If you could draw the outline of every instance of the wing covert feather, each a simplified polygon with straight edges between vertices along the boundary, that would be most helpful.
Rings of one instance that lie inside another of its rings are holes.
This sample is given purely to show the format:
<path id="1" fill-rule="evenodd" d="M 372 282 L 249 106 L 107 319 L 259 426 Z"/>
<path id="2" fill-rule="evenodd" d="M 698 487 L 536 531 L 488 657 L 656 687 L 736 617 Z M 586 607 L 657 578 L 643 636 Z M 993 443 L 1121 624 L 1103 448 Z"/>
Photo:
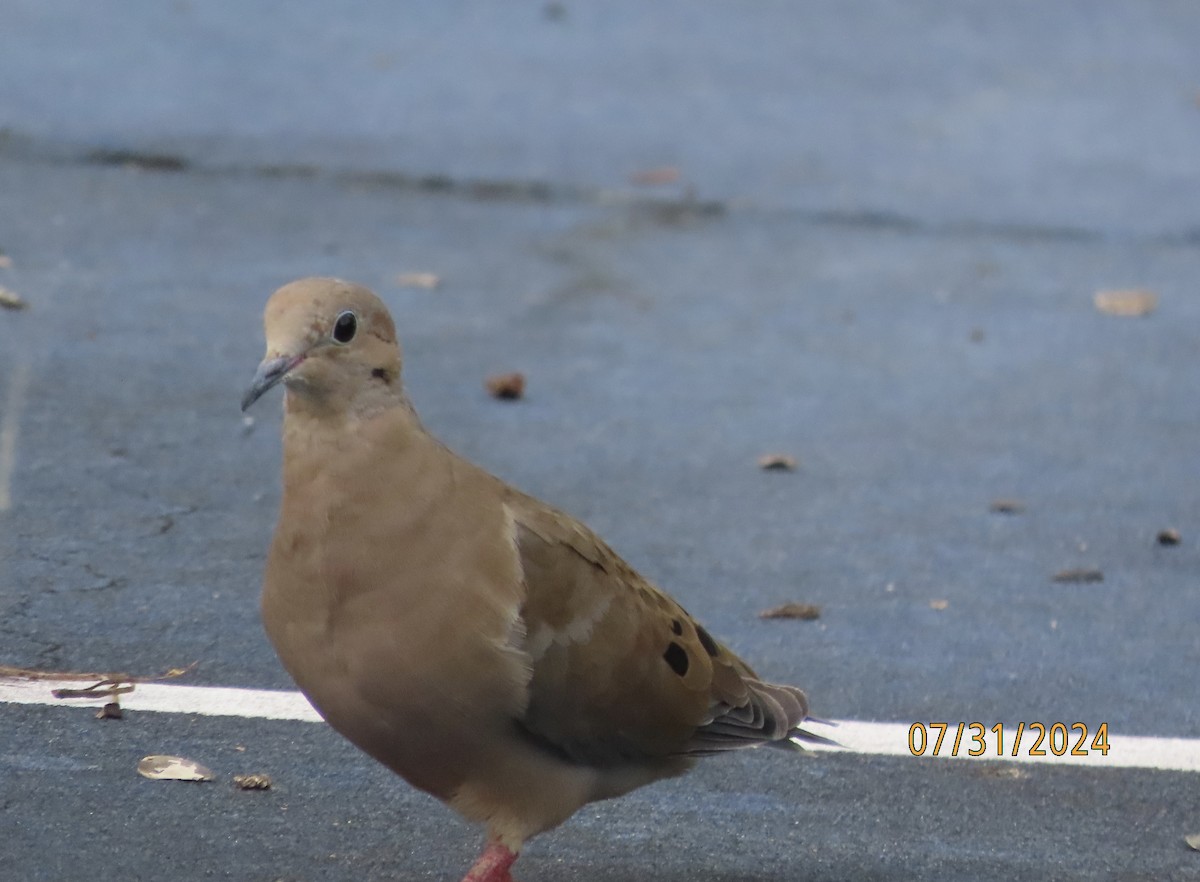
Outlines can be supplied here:
<path id="1" fill-rule="evenodd" d="M 763 684 L 744 662 L 712 638 L 680 605 L 647 581 L 580 522 L 516 492 L 506 502 L 512 516 L 527 591 L 521 613 L 532 670 L 528 707 L 520 725 L 536 740 L 573 761 L 601 766 L 752 746 L 784 737 L 803 718 L 806 708 L 800 690 Z M 787 697 L 781 702 L 775 691 L 784 690 Z"/>

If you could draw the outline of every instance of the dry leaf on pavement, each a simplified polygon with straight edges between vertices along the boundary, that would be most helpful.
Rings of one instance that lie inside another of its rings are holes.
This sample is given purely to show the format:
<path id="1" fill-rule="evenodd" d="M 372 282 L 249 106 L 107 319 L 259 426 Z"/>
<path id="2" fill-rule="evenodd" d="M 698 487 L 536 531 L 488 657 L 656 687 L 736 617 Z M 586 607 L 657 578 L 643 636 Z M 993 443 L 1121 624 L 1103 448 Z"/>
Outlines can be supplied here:
<path id="1" fill-rule="evenodd" d="M 20 310 L 28 307 L 28 302 L 13 291 L 4 287 L 0 287 L 0 307 L 6 308 L 12 310 Z"/>
<path id="2" fill-rule="evenodd" d="M 1087 583 L 1102 582 L 1104 578 L 1102 570 L 1093 568 L 1077 568 L 1059 571 L 1053 575 L 1053 581 L 1063 583 Z"/>
<path id="3" fill-rule="evenodd" d="M 441 276 L 431 272 L 405 272 L 397 275 L 395 279 L 395 284 L 401 287 L 412 287 L 433 290 L 441 285 Z"/>
<path id="4" fill-rule="evenodd" d="M 1094 296 L 1095 307 L 1104 314 L 1126 317 L 1138 317 L 1148 315 L 1157 308 L 1158 298 L 1154 292 L 1143 289 L 1114 289 L 1097 291 Z"/>
<path id="5" fill-rule="evenodd" d="M 647 186 L 663 185 L 673 183 L 679 180 L 681 176 L 679 168 L 671 166 L 663 166 L 636 171 L 629 176 L 630 182 L 636 185 Z"/>
<path id="6" fill-rule="evenodd" d="M 819 605 L 794 602 L 790 602 L 777 607 L 770 608 L 759 613 L 759 617 L 765 619 L 783 618 L 790 619 L 813 620 L 820 618 L 821 609 Z"/>
<path id="7" fill-rule="evenodd" d="M 494 397 L 507 400 L 515 400 L 523 397 L 525 386 L 525 376 L 518 372 L 504 374 L 494 375 L 486 379 L 485 384 L 487 391 Z"/>
<path id="8" fill-rule="evenodd" d="M 999 498 L 994 500 L 990 503 L 989 510 L 994 513 L 1009 514 L 1018 514 L 1024 511 L 1025 507 L 1021 501 L 1009 498 Z"/>
<path id="9" fill-rule="evenodd" d="M 151 755 L 143 758 L 139 763 L 137 769 L 142 776 L 154 780 L 175 780 L 200 782 L 213 780 L 213 773 L 206 767 L 192 760 L 177 756 L 161 755 Z"/>
<path id="10" fill-rule="evenodd" d="M 787 471 L 794 471 L 798 466 L 797 460 L 791 455 L 780 453 L 771 453 L 760 456 L 757 461 L 760 468 L 764 470 Z"/>
<path id="11" fill-rule="evenodd" d="M 266 790 L 271 788 L 272 782 L 268 775 L 261 773 L 251 773 L 253 774 L 235 775 L 233 779 L 235 785 L 238 789 L 247 790 Z"/>

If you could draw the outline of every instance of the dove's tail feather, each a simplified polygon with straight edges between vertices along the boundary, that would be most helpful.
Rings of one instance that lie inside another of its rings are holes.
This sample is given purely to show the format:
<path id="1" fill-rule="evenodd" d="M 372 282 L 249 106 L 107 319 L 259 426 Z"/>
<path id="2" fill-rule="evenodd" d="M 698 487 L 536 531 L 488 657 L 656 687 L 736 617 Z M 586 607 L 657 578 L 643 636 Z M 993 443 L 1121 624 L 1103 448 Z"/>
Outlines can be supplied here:
<path id="1" fill-rule="evenodd" d="M 696 731 L 686 750 L 687 755 L 705 755 L 766 745 L 783 748 L 804 750 L 804 743 L 839 746 L 836 741 L 802 728 L 803 723 L 810 720 L 819 723 L 826 722 L 808 717 L 808 705 L 805 693 L 796 687 L 767 683 L 749 678 L 745 683 L 748 692 L 746 702 L 736 707 L 722 706 L 715 709 L 711 720 Z"/>
<path id="2" fill-rule="evenodd" d="M 841 748 L 846 747 L 834 739 L 798 727 L 793 730 L 788 739 L 783 741 L 770 743 L 771 746 L 808 752 L 808 745 L 814 745 Z"/>

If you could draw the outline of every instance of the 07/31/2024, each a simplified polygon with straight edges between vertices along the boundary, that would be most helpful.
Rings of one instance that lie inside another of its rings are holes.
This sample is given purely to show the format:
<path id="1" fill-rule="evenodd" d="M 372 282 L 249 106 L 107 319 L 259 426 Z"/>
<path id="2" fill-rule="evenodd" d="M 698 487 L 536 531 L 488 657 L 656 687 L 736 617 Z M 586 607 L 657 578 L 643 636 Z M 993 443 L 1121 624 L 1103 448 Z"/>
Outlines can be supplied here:
<path id="1" fill-rule="evenodd" d="M 997 723 L 989 728 L 980 722 L 959 722 L 955 724 L 943 722 L 914 722 L 908 732 L 908 749 L 913 756 L 960 756 L 981 757 L 986 755 L 1019 757 L 1024 745 L 1028 757 L 1048 756 L 1085 756 L 1096 753 L 1106 756 L 1109 750 L 1107 722 L 1100 723 L 1093 732 L 1085 722 L 1070 723 L 1056 722 L 1049 725 L 1039 722 L 1019 722 L 1014 726 Z M 1011 751 L 1006 755 L 1006 734 L 1011 735 Z M 952 744 L 946 745 L 947 733 L 953 733 Z"/>

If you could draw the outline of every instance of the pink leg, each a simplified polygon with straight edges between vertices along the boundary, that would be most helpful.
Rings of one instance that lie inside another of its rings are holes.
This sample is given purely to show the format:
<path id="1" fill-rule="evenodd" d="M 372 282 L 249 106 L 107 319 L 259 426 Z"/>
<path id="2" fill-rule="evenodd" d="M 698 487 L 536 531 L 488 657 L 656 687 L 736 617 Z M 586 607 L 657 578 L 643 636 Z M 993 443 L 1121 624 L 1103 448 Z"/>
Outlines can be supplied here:
<path id="1" fill-rule="evenodd" d="M 513 882 L 509 870 L 517 858 L 517 854 L 498 842 L 490 842 L 461 882 Z"/>

